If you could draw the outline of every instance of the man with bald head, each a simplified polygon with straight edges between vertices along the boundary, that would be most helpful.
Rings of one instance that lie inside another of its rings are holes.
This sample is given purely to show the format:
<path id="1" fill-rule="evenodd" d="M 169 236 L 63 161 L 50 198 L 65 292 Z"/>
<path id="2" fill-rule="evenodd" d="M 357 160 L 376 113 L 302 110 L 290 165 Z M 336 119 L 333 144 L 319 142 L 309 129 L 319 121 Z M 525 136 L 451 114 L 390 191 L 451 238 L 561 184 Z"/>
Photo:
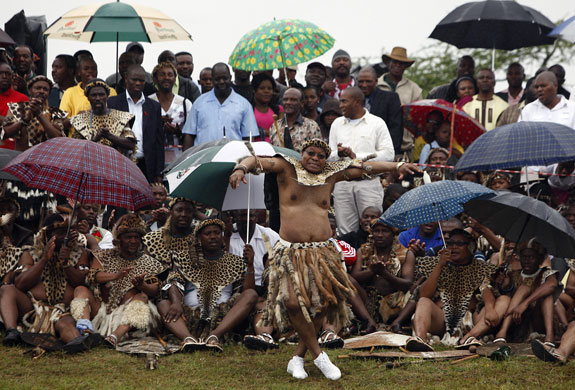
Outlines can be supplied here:
<path id="1" fill-rule="evenodd" d="M 347 87 L 340 96 L 340 107 L 344 116 L 335 119 L 331 126 L 329 142 L 332 152 L 329 159 L 333 161 L 352 159 L 378 161 L 393 161 L 395 154 L 393 144 L 387 125 L 381 118 L 370 113 L 364 108 L 365 97 L 361 89 L 357 87 Z M 334 194 L 336 217 L 339 233 L 345 234 L 359 229 L 360 215 L 367 206 L 381 205 L 383 201 L 383 188 L 378 177 L 369 180 L 346 182 L 342 181 L 335 185 Z"/>
<path id="2" fill-rule="evenodd" d="M 228 138 L 234 140 L 249 139 L 250 133 L 255 135 L 259 134 L 252 106 L 245 98 L 233 91 L 231 83 L 231 76 L 229 68 L 225 63 L 217 63 L 212 68 L 212 81 L 213 89 L 209 92 L 201 95 L 195 102 L 182 131 L 184 135 L 184 150 L 194 145 L 198 145 L 223 138 Z"/>
<path id="3" fill-rule="evenodd" d="M 317 123 L 310 119 L 302 116 L 303 100 L 302 92 L 298 89 L 294 88 L 290 88 L 285 91 L 283 98 L 284 116 L 277 127 L 273 125 L 270 131 L 271 143 L 277 146 L 285 147 L 291 149 L 301 152 L 301 148 L 304 142 L 311 139 L 317 138 L 321 139 L 321 132 Z"/>
<path id="4" fill-rule="evenodd" d="M 537 100 L 525 106 L 521 113 L 519 121 L 541 121 L 559 123 L 575 129 L 575 103 L 566 99 L 564 96 L 557 93 L 558 87 L 557 79 L 554 73 L 550 71 L 546 71 L 539 74 L 535 81 L 535 88 L 537 96 Z"/>
<path id="5" fill-rule="evenodd" d="M 401 106 L 399 96 L 395 92 L 380 90 L 377 86 L 377 74 L 374 68 L 370 66 L 365 66 L 360 71 L 357 77 L 357 82 L 358 86 L 365 95 L 364 108 L 370 113 L 383 119 L 389 130 L 393 143 L 396 155 L 400 153 L 403 133 L 402 125 Z"/>

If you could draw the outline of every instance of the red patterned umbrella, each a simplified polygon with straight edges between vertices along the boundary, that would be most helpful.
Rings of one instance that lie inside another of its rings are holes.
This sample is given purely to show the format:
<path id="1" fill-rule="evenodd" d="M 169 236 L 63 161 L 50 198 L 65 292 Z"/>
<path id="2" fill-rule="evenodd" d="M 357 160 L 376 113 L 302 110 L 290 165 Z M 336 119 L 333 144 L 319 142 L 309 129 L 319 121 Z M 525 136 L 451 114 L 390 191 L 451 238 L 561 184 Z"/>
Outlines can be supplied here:
<path id="1" fill-rule="evenodd" d="M 30 148 L 13 159 L 3 170 L 17 177 L 29 187 L 41 189 L 83 202 L 115 206 L 135 210 L 154 203 L 154 198 L 147 180 L 135 163 L 131 161 L 113 148 L 95 142 L 62 137 L 54 138 Z"/>
<path id="2" fill-rule="evenodd" d="M 402 106 L 403 124 L 407 129 L 417 137 L 423 133 L 428 114 L 433 111 L 441 111 L 445 119 L 451 122 L 454 119 L 453 125 L 454 131 L 453 135 L 459 144 L 464 147 L 468 146 L 477 138 L 486 132 L 485 128 L 478 122 L 461 109 L 455 108 L 453 104 L 441 99 L 427 99 L 413 102 Z M 454 108 L 455 110 L 455 117 L 453 118 Z"/>

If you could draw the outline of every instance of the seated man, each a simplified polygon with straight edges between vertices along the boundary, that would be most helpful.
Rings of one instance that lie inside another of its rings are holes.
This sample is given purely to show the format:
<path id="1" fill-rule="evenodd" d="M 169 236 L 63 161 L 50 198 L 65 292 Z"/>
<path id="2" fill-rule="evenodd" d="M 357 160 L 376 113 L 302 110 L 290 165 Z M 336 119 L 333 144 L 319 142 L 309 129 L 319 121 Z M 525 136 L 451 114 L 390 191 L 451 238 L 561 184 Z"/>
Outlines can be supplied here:
<path id="1" fill-rule="evenodd" d="M 249 244 L 245 245 L 242 258 L 225 251 L 223 236 L 225 225 L 220 219 L 206 219 L 195 228 L 194 233 L 196 240 L 189 253 L 175 260 L 175 269 L 170 273 L 164 290 L 168 290 L 169 298 L 160 302 L 158 307 L 167 329 L 182 340 L 182 350 L 186 352 L 201 349 L 223 351 L 220 339 L 243 322 L 252 311 L 257 301 L 254 276 L 254 250 Z"/>
<path id="2" fill-rule="evenodd" d="M 401 232 L 398 238 L 401 245 L 406 248 L 415 243 L 424 251 L 429 248 L 433 248 L 444 245 L 441 235 L 438 222 L 430 222 L 432 223 L 423 224 L 417 227 Z"/>
<path id="3" fill-rule="evenodd" d="M 535 237 L 526 242 L 518 245 L 518 252 L 522 270 L 521 274 L 522 280 L 512 297 L 506 312 L 500 329 L 496 336 L 495 342 L 507 343 L 508 332 L 515 326 L 523 325 L 536 331 L 545 331 L 545 341 L 548 345 L 553 346 L 554 338 L 553 318 L 554 314 L 554 294 L 558 285 L 556 271 L 544 266 L 543 262 L 547 259 L 547 253 L 543 245 L 536 241 Z M 527 335 L 531 332 L 520 332 Z"/>
<path id="4" fill-rule="evenodd" d="M 83 234 L 90 234 L 97 241 L 99 249 L 109 249 L 113 248 L 113 236 L 111 232 L 103 228 L 97 226 L 97 218 L 101 209 L 100 205 L 83 203 L 84 204 L 78 204 L 76 210 L 77 220 L 79 223 L 78 227 Z"/>
<path id="5" fill-rule="evenodd" d="M 251 210 L 249 217 L 250 238 L 248 242 L 253 249 L 254 255 L 254 276 L 255 290 L 258 294 L 257 302 L 254 308 L 253 323 L 254 331 L 255 335 L 245 335 L 244 340 L 245 346 L 250 349 L 265 350 L 278 348 L 278 344 L 274 342 L 272 334 L 274 330 L 272 326 L 258 326 L 258 322 L 262 316 L 266 305 L 267 292 L 266 283 L 264 279 L 265 270 L 268 260 L 268 248 L 271 249 L 279 239 L 279 235 L 270 228 L 264 227 L 256 223 L 257 217 L 256 210 Z M 234 214 L 234 220 L 237 230 L 231 234 L 229 246 L 229 252 L 238 256 L 243 256 L 246 239 L 248 216 L 248 210 L 237 210 Z"/>
<path id="6" fill-rule="evenodd" d="M 475 248 L 472 236 L 464 230 L 456 229 L 451 232 L 446 248 L 440 251 L 438 257 L 423 257 L 417 259 L 418 273 L 427 278 L 414 294 L 419 295 L 413 321 L 414 337 L 409 338 L 406 344 L 406 349 L 410 351 L 431 351 L 434 349 L 426 342 L 427 332 L 443 337 L 445 343 L 455 343 L 450 338 L 467 325 L 469 303 L 477 289 L 481 293 L 486 306 L 493 307 L 495 300 L 489 282 L 496 267 L 481 260 L 473 259 Z"/>
<path id="7" fill-rule="evenodd" d="M 82 284 L 88 269 L 88 254 L 84 248 L 86 244 L 84 236 L 72 231 L 67 245 L 64 244 L 68 223 L 57 213 L 45 219 L 44 227 L 35 237 L 35 243 L 30 253 L 26 252 L 20 256 L 19 266 L 12 284 L 2 286 L 0 300 L 1 314 L 8 332 L 4 341 L 4 345 L 16 345 L 21 337 L 16 329 L 19 318 L 24 323 L 26 331 L 34 333 L 49 333 L 60 338 L 66 345 L 65 350 L 71 353 L 87 350 L 95 341 L 89 334 L 81 335 L 68 311 L 68 306 L 72 300 L 74 288 Z"/>
<path id="8" fill-rule="evenodd" d="M 364 209 L 360 217 L 359 228 L 357 231 L 353 231 L 343 235 L 339 237 L 339 239 L 346 242 L 350 245 L 357 250 L 366 242 L 370 233 L 369 228 L 370 225 L 373 220 L 379 218 L 381 215 L 381 211 L 378 207 L 374 206 L 369 206 Z"/>
<path id="9" fill-rule="evenodd" d="M 130 330 L 136 329 L 134 336 L 145 335 L 160 324 L 160 317 L 155 305 L 150 300 L 160 292 L 158 275 L 167 270 L 167 266 L 144 253 L 142 238 L 146 233 L 146 226 L 140 218 L 133 214 L 124 214 L 117 222 L 113 230 L 114 248 L 93 251 L 94 258 L 88 275 L 86 279 L 93 292 L 83 285 L 74 289 L 74 298 L 70 305 L 71 314 L 77 321 L 77 326 L 82 326 L 106 336 L 106 340 L 113 349 Z"/>
<path id="10" fill-rule="evenodd" d="M 371 316 L 385 324 L 399 313 L 407 303 L 411 295 L 409 291 L 413 283 L 415 264 L 414 256 L 406 257 L 406 249 L 397 242 L 397 229 L 376 220 L 370 227 L 371 235 L 367 242 L 362 245 L 358 253 L 358 259 L 354 265 L 352 275 L 362 286 L 357 290 L 365 301 Z"/>

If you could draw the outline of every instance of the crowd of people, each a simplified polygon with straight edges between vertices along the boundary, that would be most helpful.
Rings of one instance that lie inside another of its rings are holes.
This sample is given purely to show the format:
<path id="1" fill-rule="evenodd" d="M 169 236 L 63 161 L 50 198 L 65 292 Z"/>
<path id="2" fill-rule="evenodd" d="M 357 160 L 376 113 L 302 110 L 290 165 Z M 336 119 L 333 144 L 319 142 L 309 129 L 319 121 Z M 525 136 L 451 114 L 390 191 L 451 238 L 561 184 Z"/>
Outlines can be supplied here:
<path id="1" fill-rule="evenodd" d="M 439 109 L 429 112 L 417 138 L 403 126 L 402 105 L 423 99 L 421 88 L 403 74 L 414 61 L 401 46 L 382 56 L 387 68 L 365 66 L 352 73 L 352 58 L 346 50 L 335 51 L 330 66 L 314 61 L 305 68 L 305 86 L 296 81 L 297 67 L 289 67 L 275 78 L 273 71 L 248 72 L 220 63 L 200 71 L 196 82 L 192 53 L 163 51 L 151 73 L 142 67 L 144 47 L 133 41 L 119 58 L 118 73 L 99 79 L 97 61 L 88 50 L 55 56 L 50 78 L 36 74 L 32 49 L 22 44 L 0 58 L 0 118 L 2 125 L 2 147 L 22 152 L 54 137 L 73 137 L 110 146 L 132 160 L 147 178 L 156 201 L 153 207 L 133 213 L 106 205 L 79 203 L 48 193 L 55 205 L 34 213 L 24 209 L 38 208 L 20 184 L 3 181 L 0 202 L 0 310 L 6 347 L 22 343 L 22 332 L 47 333 L 59 339 L 68 353 L 83 352 L 101 343 L 114 348 L 127 339 L 159 334 L 179 340 L 181 352 L 208 350 L 223 352 L 225 343 L 240 336 L 247 348 L 265 351 L 286 340 L 298 343 L 286 370 L 295 378 L 306 379 L 304 356 L 309 351 L 316 365 L 327 378 L 337 380 L 342 374 L 322 349 L 343 347 L 344 337 L 384 330 L 411 335 L 406 344 L 407 351 L 432 351 L 439 342 L 461 350 L 486 343 L 531 342 L 535 354 L 543 360 L 565 362 L 575 350 L 575 261 L 552 256 L 537 235 L 517 243 L 505 239 L 465 214 L 401 231 L 381 221 L 380 216 L 406 192 L 424 183 L 419 176 L 425 171 L 432 181 L 463 180 L 478 183 L 497 191 L 529 192 L 560 212 L 575 227 L 573 161 L 539 169 L 548 174 L 533 183 L 522 183 L 519 175 L 498 171 L 453 173 L 451 168 L 466 149 L 453 140 L 451 120 Z M 575 129 L 575 106 L 564 87 L 565 71 L 559 64 L 540 70 L 528 79 L 518 61 L 507 66 L 507 87 L 496 94 L 494 71 L 476 68 L 470 55 L 459 58 L 452 82 L 432 89 L 426 98 L 447 100 L 476 119 L 487 131 L 516 121 L 555 122 Z M 263 141 L 301 153 L 301 160 L 279 153 L 273 157 L 247 156 L 236 164 L 228 179 L 233 189 L 244 184 L 246 174 L 266 173 L 266 210 L 218 210 L 185 197 L 171 197 L 164 178 L 165 170 L 184 150 L 222 139 Z"/>

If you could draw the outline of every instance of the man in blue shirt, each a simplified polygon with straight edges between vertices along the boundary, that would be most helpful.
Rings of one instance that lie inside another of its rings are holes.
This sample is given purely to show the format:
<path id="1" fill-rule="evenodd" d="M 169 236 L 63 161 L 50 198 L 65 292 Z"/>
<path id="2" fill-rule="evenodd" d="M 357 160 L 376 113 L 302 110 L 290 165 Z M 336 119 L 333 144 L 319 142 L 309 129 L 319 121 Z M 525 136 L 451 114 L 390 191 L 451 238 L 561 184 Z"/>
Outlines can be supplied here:
<path id="1" fill-rule="evenodd" d="M 247 100 L 232 90 L 231 81 L 231 76 L 228 66 L 223 63 L 218 63 L 212 67 L 212 78 L 213 90 L 200 96 L 193 105 L 191 116 L 185 125 L 182 131 L 184 135 L 184 150 L 192 146 L 220 139 L 224 137 L 235 140 L 248 139 L 251 133 L 255 135 L 259 134 L 252 106 Z"/>
<path id="2" fill-rule="evenodd" d="M 401 233 L 398 238 L 401 245 L 407 248 L 409 244 L 412 239 L 416 241 L 419 240 L 420 244 L 425 243 L 425 248 L 432 248 L 443 245 L 443 242 L 441 237 L 441 233 L 438 227 L 438 222 L 431 222 L 433 223 L 423 224 L 419 226 L 405 231 Z"/>

